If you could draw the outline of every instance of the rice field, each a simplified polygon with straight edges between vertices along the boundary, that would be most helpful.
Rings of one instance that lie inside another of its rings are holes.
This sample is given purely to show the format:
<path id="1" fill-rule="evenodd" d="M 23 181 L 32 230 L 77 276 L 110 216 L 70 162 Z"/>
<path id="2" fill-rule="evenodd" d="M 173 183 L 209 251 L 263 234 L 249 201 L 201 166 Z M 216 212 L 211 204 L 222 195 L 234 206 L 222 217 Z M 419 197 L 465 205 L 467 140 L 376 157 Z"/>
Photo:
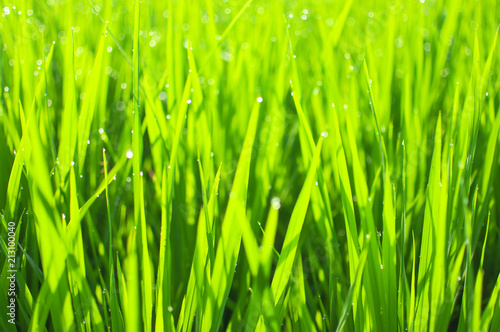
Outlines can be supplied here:
<path id="1" fill-rule="evenodd" d="M 247 0 L 188 1 L 4 0 L 0 20 L 0 221 L 0 331 L 500 331 L 500 134 L 500 54 L 497 43 L 500 20 L 500 4 L 496 1 L 408 0 Z"/>

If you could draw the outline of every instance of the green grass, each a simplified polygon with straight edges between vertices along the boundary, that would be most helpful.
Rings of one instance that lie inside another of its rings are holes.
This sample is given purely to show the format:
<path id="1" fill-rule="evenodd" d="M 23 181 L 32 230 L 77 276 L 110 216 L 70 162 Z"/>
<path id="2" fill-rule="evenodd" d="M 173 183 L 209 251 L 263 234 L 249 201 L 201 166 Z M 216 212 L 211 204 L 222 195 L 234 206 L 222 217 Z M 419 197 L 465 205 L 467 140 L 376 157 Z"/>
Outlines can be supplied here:
<path id="1" fill-rule="evenodd" d="M 0 25 L 1 53 L 0 138 L 0 195 L 1 225 L 0 331 L 279 331 L 500 331 L 500 160 L 500 70 L 497 46 L 500 7 L 497 1 L 277 1 L 127 1 L 26 0 L 3 3 Z M 13 223 L 16 243 L 16 325 L 8 323 L 9 227 Z"/>

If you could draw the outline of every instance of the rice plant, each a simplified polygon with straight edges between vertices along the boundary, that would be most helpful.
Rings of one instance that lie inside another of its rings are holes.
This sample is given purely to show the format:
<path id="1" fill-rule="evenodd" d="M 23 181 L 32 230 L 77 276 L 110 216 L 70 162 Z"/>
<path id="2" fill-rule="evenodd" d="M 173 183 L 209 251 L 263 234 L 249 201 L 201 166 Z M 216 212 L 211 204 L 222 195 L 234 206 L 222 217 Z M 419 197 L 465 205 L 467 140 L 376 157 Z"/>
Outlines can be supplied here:
<path id="1" fill-rule="evenodd" d="M 2 3 L 0 69 L 0 248 L 0 331 L 373 331 L 500 331 L 500 154 L 500 70 L 497 46 L 500 5 L 497 1 L 253 0 L 191 1 L 11 0 Z"/>

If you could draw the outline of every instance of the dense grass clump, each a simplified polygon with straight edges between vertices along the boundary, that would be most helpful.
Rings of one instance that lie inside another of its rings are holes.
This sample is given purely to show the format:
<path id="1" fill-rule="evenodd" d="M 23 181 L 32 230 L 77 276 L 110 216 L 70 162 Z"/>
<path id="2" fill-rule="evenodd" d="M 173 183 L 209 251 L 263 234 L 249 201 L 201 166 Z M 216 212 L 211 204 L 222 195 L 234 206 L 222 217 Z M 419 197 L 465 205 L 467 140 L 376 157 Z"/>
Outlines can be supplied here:
<path id="1" fill-rule="evenodd" d="M 13 0 L 4 2 L 1 21 L 0 180 L 1 237 L 0 330 L 5 331 L 279 331 L 500 331 L 500 146 L 500 71 L 497 45 L 500 5 L 497 1 L 253 0 L 191 1 Z"/>

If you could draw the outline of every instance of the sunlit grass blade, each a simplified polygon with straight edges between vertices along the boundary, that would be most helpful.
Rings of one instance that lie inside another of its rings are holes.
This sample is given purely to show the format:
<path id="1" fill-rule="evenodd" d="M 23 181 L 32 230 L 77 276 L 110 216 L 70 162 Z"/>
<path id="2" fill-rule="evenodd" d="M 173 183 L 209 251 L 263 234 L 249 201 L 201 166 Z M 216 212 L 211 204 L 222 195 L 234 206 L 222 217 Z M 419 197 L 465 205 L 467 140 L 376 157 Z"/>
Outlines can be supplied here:
<path id="1" fill-rule="evenodd" d="M 291 274 L 293 263 L 295 259 L 295 255 L 298 249 L 299 239 L 305 219 L 315 176 L 320 160 L 320 154 L 323 140 L 322 136 L 318 143 L 307 174 L 306 179 L 294 207 L 280 254 L 275 273 L 274 274 L 271 287 L 275 305 L 277 305 L 283 296 Z M 280 312 L 280 307 L 276 309 Z"/>
<path id="2" fill-rule="evenodd" d="M 360 254 L 359 263 L 357 267 L 356 273 L 352 283 L 349 289 L 342 312 L 340 316 L 339 323 L 336 330 L 338 332 L 343 330 L 345 324 L 352 306 L 353 301 L 357 301 L 356 297 L 359 296 L 360 289 L 365 265 L 367 256 L 367 250 L 362 250 L 364 251 Z"/>
<path id="3" fill-rule="evenodd" d="M 444 296 L 444 285 L 445 277 L 443 271 L 440 267 L 445 265 L 446 224 L 440 222 L 440 206 L 439 202 L 442 189 L 440 169 L 441 169 L 441 116 L 439 116 L 436 126 L 434 145 L 434 149 L 429 177 L 429 190 L 427 196 L 426 202 L 422 240 L 418 275 L 417 294 L 417 313 L 415 319 L 415 330 L 420 330 L 433 329 L 436 323 L 437 313 L 437 309 Z M 427 321 L 431 325 L 421 324 Z"/>
<path id="4" fill-rule="evenodd" d="M 104 182 L 106 185 L 106 202 L 108 218 L 109 246 L 108 244 L 109 268 L 109 272 L 110 276 L 109 287 L 110 306 L 111 314 L 111 320 L 113 329 L 117 331 L 124 331 L 124 326 L 123 317 L 120 309 L 116 284 L 116 280 L 114 260 L 113 239 L 113 229 L 111 217 L 111 213 L 109 203 L 108 178 L 107 158 L 106 157 L 105 150 L 103 150 L 103 154 Z"/>
<path id="5" fill-rule="evenodd" d="M 221 323 L 223 311 L 230 289 L 234 275 L 234 271 L 239 252 L 241 239 L 241 229 L 238 220 L 245 216 L 245 205 L 247 197 L 248 178 L 250 169 L 250 163 L 252 155 L 255 136 L 257 131 L 260 103 L 255 101 L 252 111 L 247 130 L 241 151 L 231 190 L 230 198 L 222 226 L 221 235 L 217 248 L 213 271 L 212 282 L 212 289 L 205 289 L 206 294 L 204 307 L 205 311 L 202 320 L 201 330 L 218 330 Z"/>

